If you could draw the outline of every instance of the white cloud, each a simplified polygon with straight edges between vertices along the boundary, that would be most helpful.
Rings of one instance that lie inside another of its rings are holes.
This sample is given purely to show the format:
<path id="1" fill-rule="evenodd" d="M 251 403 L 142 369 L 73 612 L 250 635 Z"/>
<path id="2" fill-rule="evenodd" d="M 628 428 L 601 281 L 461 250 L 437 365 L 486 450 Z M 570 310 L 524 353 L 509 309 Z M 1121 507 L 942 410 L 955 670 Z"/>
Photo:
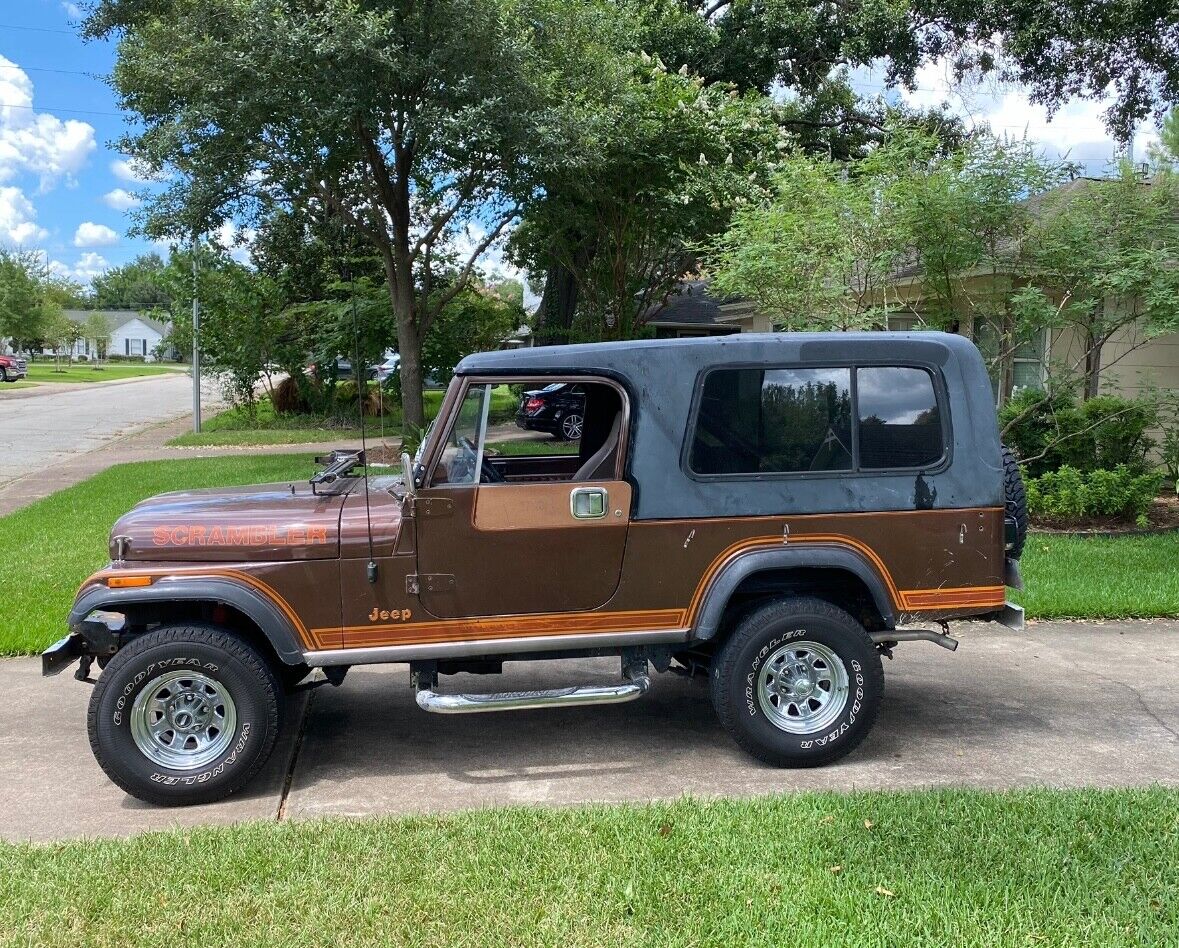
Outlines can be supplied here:
<path id="1" fill-rule="evenodd" d="M 83 15 L 83 11 L 77 4 L 70 2 L 61 2 L 62 9 L 63 9 L 71 19 L 81 19 Z"/>
<path id="2" fill-rule="evenodd" d="M 957 81 L 946 59 L 925 63 L 917 72 L 914 90 L 901 89 L 899 93 L 906 103 L 916 108 L 929 108 L 944 104 L 950 112 L 963 118 L 969 128 L 987 123 L 997 135 L 1018 139 L 1026 138 L 1039 144 L 1047 154 L 1077 161 L 1088 175 L 1100 175 L 1121 151 L 1105 127 L 1104 114 L 1113 97 L 1095 100 L 1073 99 L 1050 116 L 1044 106 L 1032 103 L 1023 87 L 990 79 L 965 78 Z M 1142 161 L 1149 144 L 1158 138 L 1157 132 L 1148 124 L 1138 130 L 1135 143 L 1136 160 Z M 860 73 L 853 76 L 853 86 L 865 94 L 873 91 L 873 79 Z M 875 74 L 876 89 L 880 88 L 879 74 Z"/>
<path id="3" fill-rule="evenodd" d="M 70 265 L 58 260 L 52 260 L 49 264 L 50 271 L 59 276 L 87 285 L 93 278 L 102 275 L 110 266 L 109 262 L 99 254 L 94 252 L 87 252 L 82 254 L 74 265 Z"/>
<path id="4" fill-rule="evenodd" d="M 110 169 L 115 176 L 124 181 L 137 184 L 156 183 L 163 179 L 159 176 L 153 175 L 149 168 L 140 160 L 133 158 L 120 158 L 111 162 Z"/>
<path id="5" fill-rule="evenodd" d="M 122 188 L 116 188 L 102 196 L 103 202 L 110 208 L 124 212 L 140 207 L 142 201 L 132 193 Z"/>
<path id="6" fill-rule="evenodd" d="M 107 226 L 88 221 L 79 225 L 73 239 L 74 246 L 79 248 L 90 247 L 100 247 L 117 245 L 120 239 L 118 233 Z"/>
<path id="7" fill-rule="evenodd" d="M 44 240 L 48 235 L 47 231 L 36 224 L 36 211 L 33 205 L 20 189 L 14 186 L 0 187 L 0 243 L 17 246 L 28 246 Z"/>
<path id="8" fill-rule="evenodd" d="M 228 251 L 231 257 L 238 262 L 244 264 L 248 264 L 252 261 L 250 256 L 252 245 L 257 235 L 256 229 L 250 228 L 239 228 L 234 222 L 226 220 L 211 236 L 212 240 Z"/>
<path id="9" fill-rule="evenodd" d="M 70 183 L 96 146 L 94 128 L 87 123 L 75 120 L 64 121 L 49 113 L 38 113 L 33 110 L 33 85 L 26 73 L 10 60 L 0 55 L 0 105 L 7 107 L 0 108 L 0 181 L 10 180 L 22 171 L 39 176 L 41 191 L 49 190 L 60 178 Z"/>

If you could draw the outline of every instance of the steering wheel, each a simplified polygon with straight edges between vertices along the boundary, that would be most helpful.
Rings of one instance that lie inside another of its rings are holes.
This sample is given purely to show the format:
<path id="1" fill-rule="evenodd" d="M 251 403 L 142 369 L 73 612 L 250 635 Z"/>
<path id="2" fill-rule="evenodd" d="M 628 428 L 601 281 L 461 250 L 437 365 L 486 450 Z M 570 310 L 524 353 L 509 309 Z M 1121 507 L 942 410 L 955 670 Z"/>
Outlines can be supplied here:
<path id="1" fill-rule="evenodd" d="M 473 470 L 478 452 L 474 444 L 467 437 L 461 436 L 457 440 L 463 451 L 464 474 Z M 483 456 L 480 468 L 480 482 L 501 483 L 505 481 L 503 475 L 490 463 L 488 458 Z"/>

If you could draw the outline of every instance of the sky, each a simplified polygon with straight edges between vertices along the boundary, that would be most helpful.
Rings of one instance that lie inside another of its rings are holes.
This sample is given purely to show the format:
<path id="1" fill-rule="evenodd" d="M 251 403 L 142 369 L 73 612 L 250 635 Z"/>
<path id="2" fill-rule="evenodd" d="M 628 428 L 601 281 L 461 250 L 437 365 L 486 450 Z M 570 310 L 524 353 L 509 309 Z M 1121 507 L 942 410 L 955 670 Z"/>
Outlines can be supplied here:
<path id="1" fill-rule="evenodd" d="M 150 186 L 116 146 L 127 126 L 104 79 L 114 64 L 114 46 L 106 43 L 83 42 L 76 33 L 82 11 L 67 0 L 0 0 L 0 246 L 21 248 L 42 253 L 50 270 L 84 284 L 108 268 L 127 263 L 143 252 L 162 249 L 143 239 L 129 237 L 130 213 L 139 205 L 134 193 Z M 1100 122 L 1104 104 L 1092 102 L 1069 103 L 1051 122 L 1042 108 L 1030 106 L 1022 89 L 987 84 L 964 90 L 953 86 L 943 65 L 934 62 L 920 70 L 915 91 L 885 92 L 880 73 L 864 68 L 853 73 L 853 85 L 864 94 L 887 94 L 924 107 L 945 100 L 970 122 L 989 121 L 996 132 L 1034 139 L 1052 156 L 1066 156 L 1083 164 L 1086 174 L 1100 175 L 1117 149 Z M 1137 137 L 1138 155 L 1157 137 L 1151 127 L 1144 127 Z M 489 270 L 512 276 L 499 251 L 492 254 Z M 241 247 L 234 252 L 243 259 L 248 251 Z"/>

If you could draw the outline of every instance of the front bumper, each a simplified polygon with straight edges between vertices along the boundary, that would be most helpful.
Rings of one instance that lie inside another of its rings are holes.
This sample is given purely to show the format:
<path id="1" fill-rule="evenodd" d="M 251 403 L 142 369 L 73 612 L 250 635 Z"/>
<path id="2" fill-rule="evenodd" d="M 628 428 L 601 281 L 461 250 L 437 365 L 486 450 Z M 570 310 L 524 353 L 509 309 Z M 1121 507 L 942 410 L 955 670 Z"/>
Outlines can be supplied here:
<path id="1" fill-rule="evenodd" d="M 72 632 L 41 653 L 42 663 L 42 676 L 47 677 L 56 675 L 90 652 L 89 648 L 83 637 L 78 633 Z"/>

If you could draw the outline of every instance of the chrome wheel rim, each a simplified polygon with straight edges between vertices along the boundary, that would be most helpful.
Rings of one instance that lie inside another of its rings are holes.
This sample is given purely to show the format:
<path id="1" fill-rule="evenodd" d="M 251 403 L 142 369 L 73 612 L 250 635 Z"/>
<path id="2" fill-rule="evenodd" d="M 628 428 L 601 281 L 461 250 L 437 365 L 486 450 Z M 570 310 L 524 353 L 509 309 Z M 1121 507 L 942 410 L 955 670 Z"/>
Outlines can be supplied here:
<path id="1" fill-rule="evenodd" d="M 766 717 L 776 727 L 791 734 L 807 734 L 819 732 L 833 724 L 842 714 L 848 700 L 849 680 L 845 666 L 833 650 L 817 642 L 797 641 L 781 647 L 772 653 L 757 673 L 757 691 L 759 704 Z"/>
<path id="2" fill-rule="evenodd" d="M 136 697 L 131 710 L 131 732 L 137 748 L 154 763 L 176 770 L 190 770 L 205 766 L 220 757 L 231 744 L 236 727 L 236 708 L 232 698 L 223 684 L 200 672 L 172 671 L 153 679 Z"/>
<path id="3" fill-rule="evenodd" d="M 566 417 L 562 424 L 562 431 L 569 440 L 574 440 L 581 437 L 583 425 L 583 420 L 581 416 L 577 415 L 571 415 Z"/>

